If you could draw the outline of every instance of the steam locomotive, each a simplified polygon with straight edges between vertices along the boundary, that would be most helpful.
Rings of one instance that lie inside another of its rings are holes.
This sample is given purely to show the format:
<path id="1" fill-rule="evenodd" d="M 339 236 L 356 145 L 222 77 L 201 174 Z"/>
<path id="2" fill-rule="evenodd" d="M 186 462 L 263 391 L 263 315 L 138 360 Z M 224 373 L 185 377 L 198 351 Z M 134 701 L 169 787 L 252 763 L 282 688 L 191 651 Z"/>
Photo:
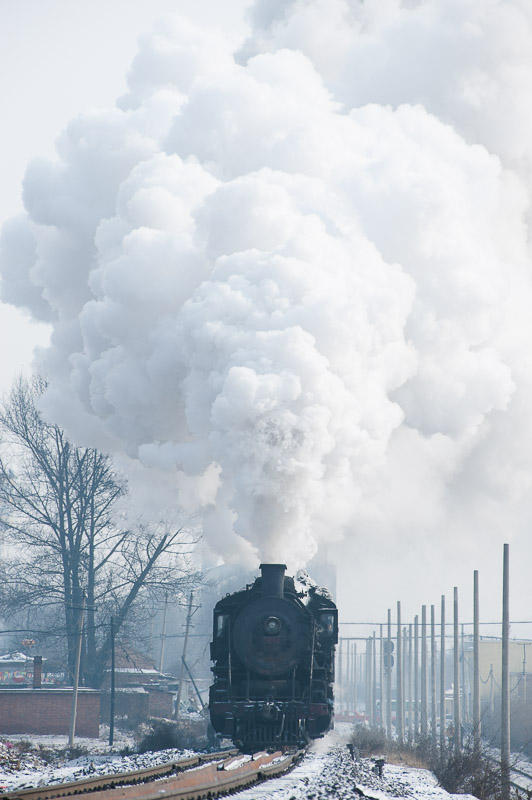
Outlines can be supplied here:
<path id="1" fill-rule="evenodd" d="M 210 688 L 209 704 L 211 724 L 216 732 L 230 739 L 245 752 L 253 752 L 264 747 L 299 746 L 322 735 L 330 728 L 333 716 L 334 653 L 338 637 L 337 609 L 328 592 L 313 585 L 296 585 L 294 578 L 285 576 L 286 566 L 282 564 L 260 564 L 261 576 L 243 590 L 228 595 L 217 603 L 214 609 L 212 654 L 214 682 Z"/>

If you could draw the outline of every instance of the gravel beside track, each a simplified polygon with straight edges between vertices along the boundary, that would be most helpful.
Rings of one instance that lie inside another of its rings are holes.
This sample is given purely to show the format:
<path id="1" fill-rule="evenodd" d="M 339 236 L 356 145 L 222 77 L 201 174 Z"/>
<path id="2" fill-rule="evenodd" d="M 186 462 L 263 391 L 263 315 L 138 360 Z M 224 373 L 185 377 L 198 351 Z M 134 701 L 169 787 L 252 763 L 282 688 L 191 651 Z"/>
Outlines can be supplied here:
<path id="1" fill-rule="evenodd" d="M 359 797 L 366 797 L 381 800 L 408 798 L 412 800 L 469 800 L 475 800 L 468 795 L 451 795 L 441 788 L 432 774 L 426 770 L 409 768 L 386 764 L 382 780 L 373 771 L 373 761 L 365 758 L 353 761 L 344 743 L 339 743 L 338 738 L 333 735 L 309 750 L 300 763 L 287 775 L 234 795 L 234 800 L 346 800 Z"/>

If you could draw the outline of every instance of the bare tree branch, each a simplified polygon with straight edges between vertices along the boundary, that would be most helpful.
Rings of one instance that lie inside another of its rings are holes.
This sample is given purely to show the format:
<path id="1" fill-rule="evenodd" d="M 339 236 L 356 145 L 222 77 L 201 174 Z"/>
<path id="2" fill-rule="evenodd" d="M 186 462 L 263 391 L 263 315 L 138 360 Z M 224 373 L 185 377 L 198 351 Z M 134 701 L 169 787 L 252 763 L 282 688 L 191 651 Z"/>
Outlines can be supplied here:
<path id="1" fill-rule="evenodd" d="M 115 472 L 109 457 L 91 448 L 79 448 L 72 444 L 58 426 L 45 422 L 39 411 L 38 402 L 47 385 L 38 377 L 30 381 L 20 379 L 14 386 L 8 399 L 0 409 L 0 525 L 10 544 L 9 557 L 2 567 L 0 590 L 0 611 L 44 614 L 42 610 L 62 605 L 64 622 L 55 621 L 56 634 L 65 636 L 69 671 L 73 670 L 75 637 L 83 594 L 86 599 L 86 676 L 90 685 L 99 685 L 110 646 L 108 619 L 113 613 L 117 631 L 137 606 L 152 604 L 166 592 L 183 596 L 199 578 L 189 567 L 187 557 L 196 542 L 185 529 L 169 530 L 163 525 L 140 525 L 134 530 L 117 528 L 113 515 L 116 502 L 127 493 L 125 483 Z"/>

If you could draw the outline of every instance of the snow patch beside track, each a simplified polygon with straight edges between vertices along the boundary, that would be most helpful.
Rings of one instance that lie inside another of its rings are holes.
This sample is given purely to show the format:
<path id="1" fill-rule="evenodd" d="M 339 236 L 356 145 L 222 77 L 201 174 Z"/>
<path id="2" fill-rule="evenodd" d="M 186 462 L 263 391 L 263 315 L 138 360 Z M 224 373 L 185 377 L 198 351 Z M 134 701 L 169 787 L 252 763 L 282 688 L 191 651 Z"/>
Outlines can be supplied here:
<path id="1" fill-rule="evenodd" d="M 413 800 L 474 800 L 471 795 L 451 795 L 441 788 L 433 774 L 427 770 L 391 765 L 385 765 L 383 779 L 373 773 L 373 761 L 365 758 L 353 761 L 341 736 L 334 732 L 323 740 L 314 744 L 296 768 L 286 775 L 252 787 L 234 795 L 235 800 L 346 800 L 356 797 L 366 797 L 378 800 L 396 800 L 401 797 Z"/>

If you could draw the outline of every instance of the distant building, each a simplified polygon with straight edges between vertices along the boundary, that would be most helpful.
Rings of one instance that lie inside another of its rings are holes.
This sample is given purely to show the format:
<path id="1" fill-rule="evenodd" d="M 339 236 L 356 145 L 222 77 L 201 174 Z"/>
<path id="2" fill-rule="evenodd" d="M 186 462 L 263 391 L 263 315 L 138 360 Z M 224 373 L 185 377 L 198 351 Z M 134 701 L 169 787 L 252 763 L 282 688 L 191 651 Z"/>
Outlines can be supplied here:
<path id="1" fill-rule="evenodd" d="M 480 639 L 479 646 L 480 695 L 482 705 L 492 704 L 500 692 L 502 677 L 502 643 L 500 639 Z M 532 641 L 510 640 L 509 649 L 510 693 L 515 696 L 524 691 L 526 697 L 527 676 L 532 676 Z M 465 688 L 467 695 L 472 685 L 473 665 L 473 653 L 471 639 L 466 644 L 464 652 L 465 670 Z"/>
<path id="2" fill-rule="evenodd" d="M 509 679 L 511 720 L 510 729 L 512 747 L 532 756 L 532 641 L 509 640 Z M 500 639 L 481 639 L 479 645 L 481 724 L 484 736 L 496 743 L 500 734 L 500 717 L 502 670 L 502 643 Z M 472 719 L 473 653 L 470 639 L 464 648 L 464 680 L 463 695 L 465 699 L 464 710 L 466 722 Z"/>
<path id="3" fill-rule="evenodd" d="M 14 686 L 27 686 L 32 685 L 33 679 L 33 667 L 34 661 L 33 657 L 20 652 L 14 652 L 0 655 L 0 688 Z M 54 686 L 59 685 L 65 681 L 65 672 L 50 672 L 43 669 L 42 676 L 42 685 Z M 47 662 L 44 657 L 41 662 Z"/>
<path id="4" fill-rule="evenodd" d="M 117 645 L 115 663 L 115 712 L 118 717 L 126 718 L 130 722 L 137 723 L 155 717 L 172 718 L 174 711 L 176 677 L 160 673 L 149 657 Z M 109 719 L 110 703 L 111 670 L 109 666 L 105 672 L 104 683 L 101 696 L 101 717 L 105 722 Z"/>

